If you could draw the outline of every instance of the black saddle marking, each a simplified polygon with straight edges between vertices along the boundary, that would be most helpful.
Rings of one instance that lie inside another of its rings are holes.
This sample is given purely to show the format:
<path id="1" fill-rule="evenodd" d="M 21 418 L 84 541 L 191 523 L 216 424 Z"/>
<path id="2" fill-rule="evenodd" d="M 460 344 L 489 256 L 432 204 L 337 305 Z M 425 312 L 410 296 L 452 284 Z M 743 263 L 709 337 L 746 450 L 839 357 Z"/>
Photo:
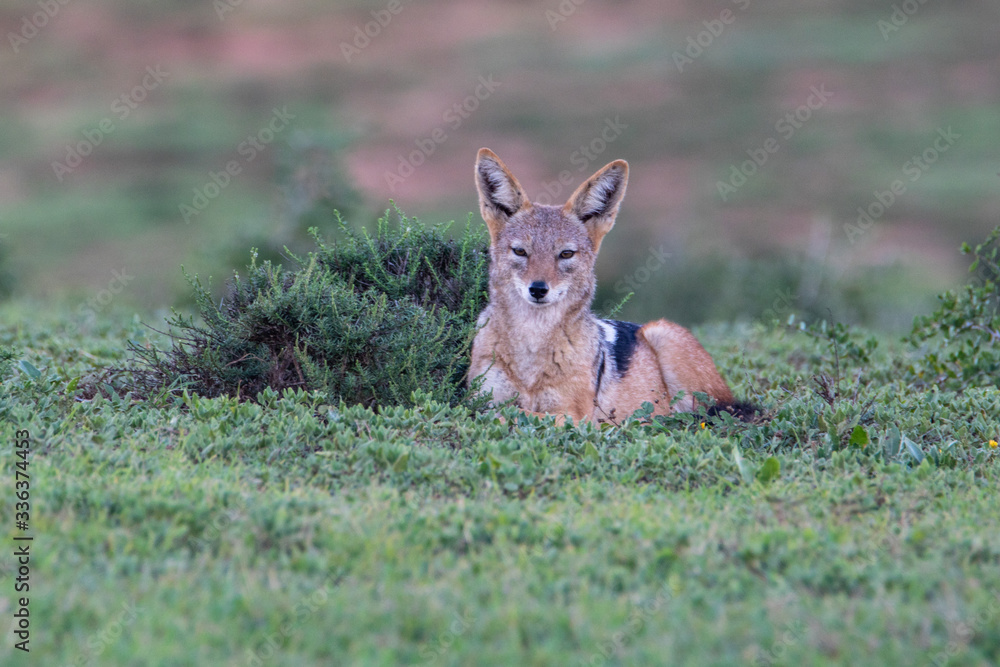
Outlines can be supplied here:
<path id="1" fill-rule="evenodd" d="M 599 355 L 599 363 L 598 367 L 595 391 L 595 396 L 599 394 L 600 392 L 602 382 L 606 364 L 606 356 L 602 345 Z"/>
<path id="2" fill-rule="evenodd" d="M 624 376 L 628 369 L 637 345 L 637 339 L 636 334 L 641 326 L 635 323 L 612 320 L 604 320 L 616 329 L 616 337 L 611 349 L 619 379 Z"/>

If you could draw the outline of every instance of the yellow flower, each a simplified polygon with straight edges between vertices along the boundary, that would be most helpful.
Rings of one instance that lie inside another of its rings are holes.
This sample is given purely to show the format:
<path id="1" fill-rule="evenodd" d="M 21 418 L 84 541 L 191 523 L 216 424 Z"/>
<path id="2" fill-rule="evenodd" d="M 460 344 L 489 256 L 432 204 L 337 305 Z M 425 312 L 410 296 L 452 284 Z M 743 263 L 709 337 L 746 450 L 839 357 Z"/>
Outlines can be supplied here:
<path id="1" fill-rule="evenodd" d="M 998 446 L 998 441 L 996 440 L 991 439 L 988 444 L 990 448 L 997 448 Z"/>
<path id="2" fill-rule="evenodd" d="M 701 422 L 700 424 L 700 428 L 704 429 L 707 428 L 706 423 L 707 422 Z"/>

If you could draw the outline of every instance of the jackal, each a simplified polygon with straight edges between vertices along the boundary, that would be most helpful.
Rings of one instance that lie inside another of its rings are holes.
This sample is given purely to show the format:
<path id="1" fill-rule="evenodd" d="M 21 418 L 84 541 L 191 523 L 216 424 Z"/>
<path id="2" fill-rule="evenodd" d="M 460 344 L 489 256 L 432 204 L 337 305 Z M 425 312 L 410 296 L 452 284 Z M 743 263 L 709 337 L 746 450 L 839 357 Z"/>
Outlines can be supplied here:
<path id="1" fill-rule="evenodd" d="M 491 392 L 496 404 L 515 397 L 515 405 L 528 412 L 564 415 L 577 420 L 609 421 L 626 417 L 650 401 L 656 415 L 695 409 L 694 392 L 705 392 L 722 407 L 734 404 L 732 392 L 720 376 L 710 355 L 686 328 L 662 319 L 644 325 L 600 319 L 589 309 L 596 289 L 595 262 L 603 238 L 612 228 L 627 186 L 628 165 L 623 159 L 610 162 L 578 187 L 563 207 L 530 203 L 521 185 L 495 153 L 485 147 L 479 151 L 475 171 L 481 212 L 490 234 L 489 303 L 478 319 L 479 329 L 472 347 L 469 381 L 482 376 L 481 392 Z M 682 390 L 685 396 L 671 406 L 672 399 Z"/>

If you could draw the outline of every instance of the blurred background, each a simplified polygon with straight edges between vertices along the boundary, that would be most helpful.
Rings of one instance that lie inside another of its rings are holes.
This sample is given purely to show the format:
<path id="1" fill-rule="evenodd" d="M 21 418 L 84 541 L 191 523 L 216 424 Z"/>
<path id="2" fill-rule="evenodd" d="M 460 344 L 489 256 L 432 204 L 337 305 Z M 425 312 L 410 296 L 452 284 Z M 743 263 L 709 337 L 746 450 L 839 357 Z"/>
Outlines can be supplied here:
<path id="1" fill-rule="evenodd" d="M 180 268 L 212 279 L 216 289 L 259 248 L 263 257 L 280 258 L 283 247 L 306 250 L 309 225 L 333 234 L 336 209 L 353 225 L 369 225 L 393 202 L 428 223 L 455 220 L 458 233 L 477 204 L 472 175 L 476 149 L 489 145 L 505 160 L 535 200 L 560 203 L 592 172 L 617 157 L 631 162 L 628 196 L 599 261 L 598 310 L 606 312 L 628 292 L 635 293 L 620 315 L 634 320 L 664 315 L 682 322 L 817 315 L 898 332 L 933 306 L 935 293 L 969 279 L 958 245 L 982 239 L 1000 220 L 997 140 L 1000 135 L 1000 5 L 993 0 L 825 0 L 669 0 L 417 1 L 203 0 L 28 0 L 0 2 L 0 298 L 64 303 L 86 316 L 118 308 L 146 312 L 187 303 L 189 292 Z"/>

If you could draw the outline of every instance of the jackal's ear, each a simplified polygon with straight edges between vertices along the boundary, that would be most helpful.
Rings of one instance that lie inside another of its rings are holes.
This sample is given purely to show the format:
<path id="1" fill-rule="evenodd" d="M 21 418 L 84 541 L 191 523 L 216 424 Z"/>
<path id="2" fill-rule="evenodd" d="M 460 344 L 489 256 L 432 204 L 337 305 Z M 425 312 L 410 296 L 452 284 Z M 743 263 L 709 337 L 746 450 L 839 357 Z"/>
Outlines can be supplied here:
<path id="1" fill-rule="evenodd" d="M 495 239 L 501 228 L 516 212 L 530 204 L 521 185 L 496 154 L 487 148 L 482 148 L 478 153 L 476 165 L 476 183 L 479 195 L 481 213 L 490 231 L 491 239 Z"/>
<path id="2" fill-rule="evenodd" d="M 626 189 L 628 177 L 628 163 L 623 160 L 616 160 L 605 166 L 578 187 L 570 197 L 563 209 L 566 214 L 573 214 L 585 225 L 597 251 L 602 239 L 613 226 Z"/>

